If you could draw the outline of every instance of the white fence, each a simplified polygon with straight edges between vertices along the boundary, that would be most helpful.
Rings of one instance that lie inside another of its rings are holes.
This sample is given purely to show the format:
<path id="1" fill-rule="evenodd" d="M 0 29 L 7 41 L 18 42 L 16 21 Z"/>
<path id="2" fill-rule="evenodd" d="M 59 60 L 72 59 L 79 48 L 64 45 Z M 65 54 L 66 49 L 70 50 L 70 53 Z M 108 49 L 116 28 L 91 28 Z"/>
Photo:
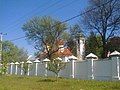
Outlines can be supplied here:
<path id="1" fill-rule="evenodd" d="M 87 79 L 104 80 L 120 80 L 120 57 L 115 56 L 110 59 L 98 60 L 89 59 L 91 60 L 79 61 L 80 62 L 73 60 L 70 62 L 66 62 L 66 67 L 62 70 L 59 72 L 59 76 L 62 77 L 70 78 Z M 45 69 L 45 63 L 40 63 L 42 62 L 38 63 L 37 64 L 37 71 L 36 68 L 36 63 L 33 63 L 32 66 L 33 67 L 32 70 L 30 70 L 29 74 L 26 74 L 32 76 L 32 75 L 41 76 L 54 76 L 56 75 L 52 72 Z M 8 68 L 8 74 L 11 74 L 24 75 L 24 74 L 20 68 L 16 65 L 15 64 L 11 64 Z"/>

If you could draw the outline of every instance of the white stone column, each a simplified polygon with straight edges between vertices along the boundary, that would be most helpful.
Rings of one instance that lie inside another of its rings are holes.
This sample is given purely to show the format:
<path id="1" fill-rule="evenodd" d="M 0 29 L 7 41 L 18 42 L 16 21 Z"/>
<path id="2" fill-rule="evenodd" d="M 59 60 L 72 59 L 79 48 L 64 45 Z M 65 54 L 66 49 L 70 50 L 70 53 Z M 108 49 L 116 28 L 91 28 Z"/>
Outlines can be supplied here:
<path id="1" fill-rule="evenodd" d="M 18 71 L 18 67 L 19 63 L 17 62 L 15 62 L 15 75 L 17 75 Z"/>
<path id="2" fill-rule="evenodd" d="M 94 60 L 98 60 L 98 58 L 95 54 L 91 53 L 90 54 L 86 56 L 86 58 L 88 61 L 88 79 L 95 79 L 94 72 Z"/>
<path id="3" fill-rule="evenodd" d="M 73 56 L 70 56 L 68 57 L 71 62 L 71 71 L 72 71 L 70 76 L 73 78 L 75 78 L 75 60 L 79 59 L 78 58 L 72 55 Z"/>
<path id="4" fill-rule="evenodd" d="M 119 65 L 120 61 L 120 53 L 117 51 L 112 52 L 110 55 L 111 60 L 112 58 L 112 80 L 120 80 L 120 63 Z"/>
<path id="5" fill-rule="evenodd" d="M 23 66 L 24 62 L 20 62 L 21 64 L 21 69 L 20 74 L 23 75 Z"/>
<path id="6" fill-rule="evenodd" d="M 46 67 L 45 71 L 45 75 L 47 78 L 47 69 L 48 65 L 47 67 L 47 62 L 45 62 L 45 69 Z"/>
<path id="7" fill-rule="evenodd" d="M 37 77 L 38 73 L 38 63 L 39 63 L 41 62 L 37 59 L 34 61 L 35 65 L 35 74 Z"/>
<path id="8" fill-rule="evenodd" d="M 117 57 L 117 72 L 118 80 L 120 80 L 120 68 L 119 61 L 119 57 Z"/>
<path id="9" fill-rule="evenodd" d="M 91 61 L 91 79 L 94 79 L 94 62 L 92 58 Z"/>
<path id="10" fill-rule="evenodd" d="M 28 72 L 27 74 L 29 77 L 30 73 L 30 64 L 32 64 L 32 62 L 28 60 L 26 63 L 28 64 Z"/>
<path id="11" fill-rule="evenodd" d="M 30 64 L 28 64 L 28 71 L 27 75 L 29 76 L 30 68 Z"/>
<path id="12" fill-rule="evenodd" d="M 47 66 L 48 68 L 47 64 L 50 60 L 46 58 L 46 59 L 43 60 L 44 63 L 45 61 L 45 75 L 47 78 Z"/>
<path id="13" fill-rule="evenodd" d="M 74 60 L 75 59 L 71 60 L 72 66 L 72 76 L 71 74 L 72 78 L 74 78 L 74 73 L 75 73 L 74 69 L 75 71 L 74 66 Z"/>
<path id="14" fill-rule="evenodd" d="M 13 74 L 13 67 L 14 63 L 12 61 L 10 64 L 11 68 L 10 66 L 10 74 Z"/>

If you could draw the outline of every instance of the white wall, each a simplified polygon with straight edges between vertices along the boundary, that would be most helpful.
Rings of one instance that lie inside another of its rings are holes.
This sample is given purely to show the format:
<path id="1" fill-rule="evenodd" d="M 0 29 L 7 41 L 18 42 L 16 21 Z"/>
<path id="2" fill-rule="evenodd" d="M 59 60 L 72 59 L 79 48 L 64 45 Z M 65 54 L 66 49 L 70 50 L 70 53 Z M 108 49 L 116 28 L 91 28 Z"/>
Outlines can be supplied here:
<path id="1" fill-rule="evenodd" d="M 86 79 L 87 79 L 88 75 L 87 77 L 88 73 L 88 68 L 87 61 L 83 61 L 79 62 L 75 62 L 75 78 Z"/>
<path id="2" fill-rule="evenodd" d="M 102 60 L 104 61 L 100 60 L 102 61 L 94 61 L 94 73 L 95 79 L 100 80 L 110 80 L 112 77 L 112 67 L 111 63 L 112 65 L 111 60 Z"/>
<path id="3" fill-rule="evenodd" d="M 74 78 L 83 79 L 88 79 L 103 80 L 120 80 L 120 58 L 112 57 L 114 58 L 103 60 L 93 60 L 93 67 L 92 64 L 92 60 L 81 61 L 77 62 L 75 60 L 74 65 Z M 59 72 L 59 75 L 60 77 L 73 78 L 72 75 L 73 75 L 72 68 L 72 64 L 71 62 L 67 62 L 66 65 L 66 67 L 62 70 Z M 38 66 L 38 74 L 36 75 L 41 76 L 45 76 L 46 71 L 45 66 L 45 64 L 43 63 L 39 63 Z M 30 75 L 35 75 L 35 64 L 33 64 L 33 68 L 30 72 Z M 47 76 L 55 76 L 55 74 L 53 72 L 49 71 L 47 72 Z M 15 65 L 13 65 L 13 74 L 15 74 Z M 10 75 L 10 66 L 7 68 L 9 69 L 8 72 Z M 20 76 L 20 69 L 18 69 L 18 73 Z M 94 76 L 93 77 L 93 78 L 90 77 Z"/>

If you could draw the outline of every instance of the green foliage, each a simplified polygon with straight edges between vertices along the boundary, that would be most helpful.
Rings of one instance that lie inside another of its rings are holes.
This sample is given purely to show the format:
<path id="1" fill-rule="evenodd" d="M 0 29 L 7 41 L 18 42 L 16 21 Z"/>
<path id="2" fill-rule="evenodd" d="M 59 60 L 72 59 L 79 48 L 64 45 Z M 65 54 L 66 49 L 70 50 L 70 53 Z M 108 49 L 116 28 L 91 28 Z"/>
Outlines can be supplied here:
<path id="1" fill-rule="evenodd" d="M 0 75 L 5 75 L 7 71 L 7 63 L 6 65 L 5 63 L 1 65 L 0 70 Z"/>
<path id="2" fill-rule="evenodd" d="M 108 40 L 107 47 L 108 51 L 112 52 L 116 50 L 119 52 L 120 52 L 120 37 L 114 36 L 116 37 L 113 37 Z"/>
<path id="3" fill-rule="evenodd" d="M 30 20 L 26 23 L 24 24 L 22 28 L 23 30 L 26 34 L 27 38 L 29 41 L 34 43 L 35 44 L 35 48 L 39 51 L 43 51 L 46 50 L 47 52 L 47 58 L 51 59 L 52 54 L 54 54 L 58 49 L 55 50 L 54 48 L 56 47 L 56 41 L 62 37 L 62 33 L 66 30 L 66 26 L 67 27 L 65 23 L 60 23 L 60 21 L 53 19 L 54 18 L 43 16 L 45 17 L 36 17 Z M 49 49 L 48 47 L 49 45 Z"/>
<path id="4" fill-rule="evenodd" d="M 23 70 L 25 76 L 26 74 L 27 76 L 28 70 L 28 64 L 26 63 L 27 61 L 28 60 L 24 61 L 23 66 L 22 68 L 21 65 L 23 63 L 20 63 L 19 68 Z M 30 72 L 33 68 L 32 64 L 30 64 L 29 69 Z"/>
<path id="5" fill-rule="evenodd" d="M 70 51 L 71 51 L 73 55 L 77 56 L 77 51 L 76 42 L 72 39 L 74 38 L 69 38 L 67 41 L 67 45 L 70 49 Z"/>
<path id="6" fill-rule="evenodd" d="M 106 58 L 106 54 L 107 50 L 106 46 L 109 39 L 109 38 L 114 36 L 118 34 L 119 36 L 120 22 L 120 1 L 118 0 L 90 0 L 90 2 L 86 10 L 90 12 L 85 13 L 83 19 L 84 17 L 84 22 L 85 22 L 84 24 L 87 29 L 88 27 L 87 31 L 92 30 L 92 31 L 100 36 L 102 40 L 102 58 Z M 92 10 L 90 9 L 94 9 L 92 8 L 96 7 L 96 9 Z"/>
<path id="7" fill-rule="evenodd" d="M 12 43 L 13 42 L 8 41 L 4 41 L 3 44 L 2 58 L 2 60 L 3 58 L 2 63 L 14 62 L 19 61 L 23 61 L 27 59 L 28 56 L 27 53 L 28 55 L 27 50 L 26 52 L 24 48 L 19 48 Z"/>
<path id="8" fill-rule="evenodd" d="M 86 55 L 87 55 L 92 52 L 92 53 L 96 54 L 99 58 L 102 58 L 102 56 L 101 56 L 103 51 L 102 50 L 103 46 L 102 48 L 102 40 L 100 36 L 95 34 L 94 34 L 92 31 L 90 35 L 86 40 L 86 45 L 85 43 L 86 47 L 85 46 L 86 50 Z M 108 51 L 112 52 L 116 50 L 120 52 L 120 37 L 113 37 L 109 39 L 106 45 L 107 53 Z"/>
<path id="9" fill-rule="evenodd" d="M 28 52 L 23 48 L 19 48 L 18 56 L 18 60 L 19 62 L 26 61 L 28 57 Z"/>
<path id="10" fill-rule="evenodd" d="M 14 61 L 18 61 L 18 54 L 19 50 L 17 46 L 15 46 L 12 42 L 8 41 L 4 41 L 3 44 L 2 58 L 4 60 L 1 60 L 7 62 Z"/>
<path id="11" fill-rule="evenodd" d="M 91 32 L 89 37 L 86 39 L 85 48 L 86 49 L 85 52 L 87 56 L 89 53 L 93 53 L 97 55 L 99 57 L 101 57 L 102 51 L 102 44 L 101 37 L 97 35 L 92 32 Z"/>
<path id="12" fill-rule="evenodd" d="M 66 65 L 65 62 L 63 62 L 60 60 L 56 58 L 57 59 L 51 60 L 53 61 L 48 62 L 48 66 L 47 69 L 55 73 L 58 78 L 58 74 L 60 70 L 64 69 Z"/>
<path id="13" fill-rule="evenodd" d="M 7 67 L 7 63 L 14 62 L 18 61 L 16 62 L 26 61 L 28 56 L 27 54 L 27 50 L 26 52 L 23 48 L 19 48 L 12 43 L 13 42 L 7 41 L 6 41 L 2 42 L 3 49 L 2 52 L 2 59 L 1 63 L 3 64 L 1 68 L 0 72 L 6 74 Z"/>

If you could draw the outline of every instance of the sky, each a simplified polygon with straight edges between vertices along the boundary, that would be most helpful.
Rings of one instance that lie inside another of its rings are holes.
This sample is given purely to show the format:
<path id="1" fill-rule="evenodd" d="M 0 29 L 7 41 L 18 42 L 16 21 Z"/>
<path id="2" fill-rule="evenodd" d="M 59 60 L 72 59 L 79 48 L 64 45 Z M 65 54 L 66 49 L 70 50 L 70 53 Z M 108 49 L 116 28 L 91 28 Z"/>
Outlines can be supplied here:
<path id="1" fill-rule="evenodd" d="M 34 45 L 26 40 L 26 38 L 16 39 L 18 38 L 26 36 L 25 35 L 25 33 L 21 28 L 23 25 L 25 23 L 31 19 L 36 16 L 41 16 L 39 17 L 46 16 L 50 16 L 56 19 L 63 21 L 70 18 L 83 12 L 88 5 L 88 0 L 0 0 L 0 33 L 4 33 L 3 34 L 7 33 L 7 35 L 3 35 L 3 40 L 10 40 L 16 45 L 21 48 L 23 48 L 28 51 L 29 55 L 33 55 L 34 54 L 36 50 L 34 49 Z M 75 18 L 77 19 L 72 20 L 66 23 L 70 24 L 68 25 L 77 23 L 79 18 Z"/>

